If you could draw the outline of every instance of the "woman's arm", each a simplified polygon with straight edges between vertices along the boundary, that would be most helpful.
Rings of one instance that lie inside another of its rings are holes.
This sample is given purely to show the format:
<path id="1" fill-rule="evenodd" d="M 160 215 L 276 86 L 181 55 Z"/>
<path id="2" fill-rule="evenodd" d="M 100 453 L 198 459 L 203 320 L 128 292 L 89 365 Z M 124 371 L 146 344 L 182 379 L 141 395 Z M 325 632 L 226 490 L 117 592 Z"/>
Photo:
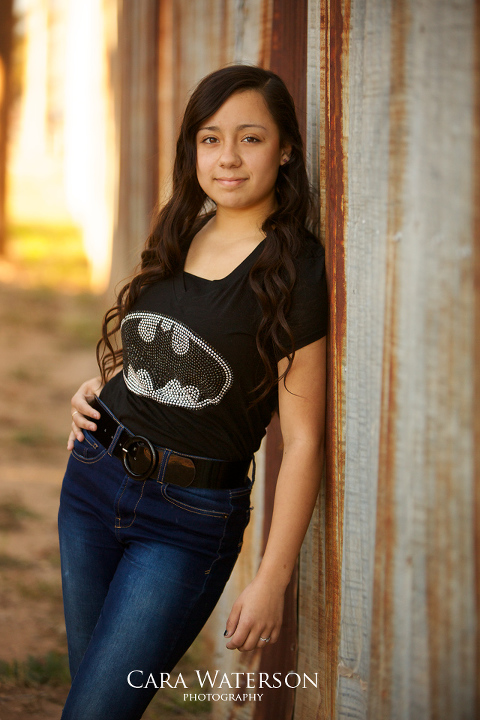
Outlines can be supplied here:
<path id="1" fill-rule="evenodd" d="M 90 419 L 100 419 L 100 414 L 89 405 L 86 398 L 95 395 L 99 395 L 103 387 L 101 377 L 98 376 L 83 383 L 71 399 L 72 429 L 69 436 L 67 444 L 67 449 L 72 451 L 75 438 L 82 442 L 84 438 L 81 428 L 85 429 L 95 431 L 97 426 Z M 115 371 L 111 377 L 115 376 L 124 368 L 120 365 Z"/>
<path id="2" fill-rule="evenodd" d="M 312 515 L 319 489 L 323 464 L 324 450 L 326 372 L 326 339 L 325 337 L 297 351 L 292 367 L 287 377 L 286 386 L 279 382 L 279 415 L 284 444 L 283 457 L 277 481 L 271 527 L 264 555 L 254 580 L 246 587 L 234 604 L 227 622 L 228 648 L 246 651 L 267 645 L 259 637 L 270 638 L 273 644 L 278 638 L 282 622 L 284 595 Z M 283 359 L 278 365 L 279 375 L 286 369 L 287 360 Z"/>

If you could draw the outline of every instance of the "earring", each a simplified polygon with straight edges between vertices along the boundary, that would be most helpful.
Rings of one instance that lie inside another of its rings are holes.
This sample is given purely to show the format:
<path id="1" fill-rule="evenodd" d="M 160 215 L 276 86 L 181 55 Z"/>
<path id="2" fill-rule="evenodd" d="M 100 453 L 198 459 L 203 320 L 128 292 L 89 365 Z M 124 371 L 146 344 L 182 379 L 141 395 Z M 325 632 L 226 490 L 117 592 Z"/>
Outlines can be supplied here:
<path id="1" fill-rule="evenodd" d="M 291 158 L 287 155 L 285 153 L 282 157 L 282 164 L 286 164 L 290 159 Z"/>

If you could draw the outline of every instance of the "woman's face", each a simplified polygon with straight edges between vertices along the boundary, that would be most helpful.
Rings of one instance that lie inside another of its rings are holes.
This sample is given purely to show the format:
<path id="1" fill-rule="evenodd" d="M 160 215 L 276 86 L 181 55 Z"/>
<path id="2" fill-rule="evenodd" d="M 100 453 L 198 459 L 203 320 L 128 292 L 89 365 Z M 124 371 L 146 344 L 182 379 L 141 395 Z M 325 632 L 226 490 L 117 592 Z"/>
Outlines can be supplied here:
<path id="1" fill-rule="evenodd" d="M 198 181 L 204 192 L 217 204 L 217 211 L 221 208 L 258 212 L 263 210 L 265 217 L 275 208 L 275 187 L 279 166 L 288 160 L 289 146 L 281 147 L 279 130 L 273 119 L 261 94 L 254 90 L 247 90 L 231 95 L 213 116 L 207 119 L 198 131 L 196 140 L 197 158 L 196 168 Z"/>

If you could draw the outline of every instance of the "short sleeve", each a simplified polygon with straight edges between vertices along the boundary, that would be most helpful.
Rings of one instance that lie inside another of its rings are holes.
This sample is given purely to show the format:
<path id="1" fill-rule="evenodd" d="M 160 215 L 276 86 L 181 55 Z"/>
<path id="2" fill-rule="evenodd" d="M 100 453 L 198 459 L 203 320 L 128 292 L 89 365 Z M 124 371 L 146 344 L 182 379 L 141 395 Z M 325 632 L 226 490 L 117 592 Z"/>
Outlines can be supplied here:
<path id="1" fill-rule="evenodd" d="M 294 337 L 295 351 L 327 335 L 328 319 L 328 298 L 325 268 L 325 252 L 323 247 L 319 244 L 311 242 L 301 256 L 297 258 L 295 262 L 297 275 L 296 281 L 292 292 L 290 311 L 287 315 L 287 320 Z"/>

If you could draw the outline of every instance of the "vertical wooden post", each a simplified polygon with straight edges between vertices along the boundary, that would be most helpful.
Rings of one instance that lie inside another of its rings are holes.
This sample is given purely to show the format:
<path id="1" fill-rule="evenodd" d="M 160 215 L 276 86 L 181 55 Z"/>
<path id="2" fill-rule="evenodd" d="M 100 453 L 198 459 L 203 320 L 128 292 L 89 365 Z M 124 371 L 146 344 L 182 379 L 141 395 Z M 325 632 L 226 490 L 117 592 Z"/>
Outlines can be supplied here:
<path id="1" fill-rule="evenodd" d="M 114 230 L 111 284 L 112 288 L 120 281 L 132 273 L 138 261 L 139 255 L 148 234 L 152 213 L 157 201 L 159 168 L 158 153 L 158 24 L 159 0 L 144 0 L 140 3 L 131 3 L 126 0 L 119 0 L 119 42 L 118 46 L 120 82 L 119 86 L 120 96 L 119 141 L 120 164 L 117 219 Z"/>

